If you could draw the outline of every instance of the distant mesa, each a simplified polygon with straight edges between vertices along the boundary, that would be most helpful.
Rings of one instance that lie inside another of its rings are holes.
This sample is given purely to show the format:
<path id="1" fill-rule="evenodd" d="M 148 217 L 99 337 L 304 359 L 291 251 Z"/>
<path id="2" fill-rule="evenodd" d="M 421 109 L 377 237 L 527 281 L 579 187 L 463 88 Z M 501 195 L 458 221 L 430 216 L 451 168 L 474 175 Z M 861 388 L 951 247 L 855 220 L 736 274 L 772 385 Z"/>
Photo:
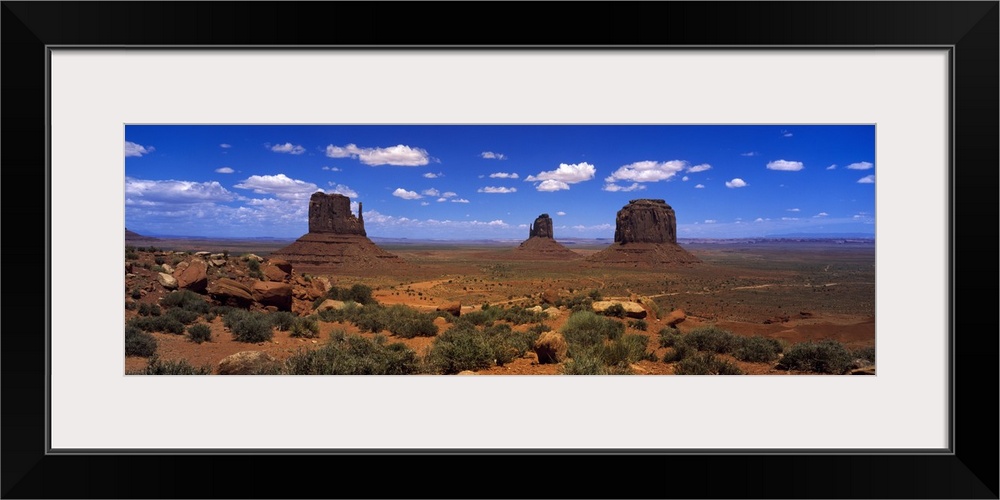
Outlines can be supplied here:
<path id="1" fill-rule="evenodd" d="M 580 255 L 568 249 L 554 240 L 553 222 L 549 214 L 541 214 L 529 227 L 529 238 L 520 244 L 513 254 L 514 258 L 527 260 L 572 259 L 580 257 Z"/>
<path id="2" fill-rule="evenodd" d="M 126 244 L 141 243 L 157 241 L 161 241 L 160 239 L 152 237 L 144 236 L 135 232 L 129 230 L 125 227 L 125 240 Z"/>
<path id="3" fill-rule="evenodd" d="M 616 222 L 615 243 L 608 248 L 589 257 L 587 261 L 609 264 L 657 265 L 666 264 L 692 264 L 702 262 L 677 244 L 676 231 L 676 217 L 673 208 L 661 199 L 633 199 L 617 213 Z"/>
<path id="4" fill-rule="evenodd" d="M 402 266 L 406 263 L 397 256 L 385 251 L 376 245 L 368 238 L 365 230 L 361 202 L 356 216 L 350 211 L 350 198 L 339 194 L 328 194 L 319 191 L 310 197 L 308 221 L 309 232 L 291 244 L 271 254 L 272 257 L 284 259 L 301 272 L 341 272 L 373 269 L 384 266 Z"/>

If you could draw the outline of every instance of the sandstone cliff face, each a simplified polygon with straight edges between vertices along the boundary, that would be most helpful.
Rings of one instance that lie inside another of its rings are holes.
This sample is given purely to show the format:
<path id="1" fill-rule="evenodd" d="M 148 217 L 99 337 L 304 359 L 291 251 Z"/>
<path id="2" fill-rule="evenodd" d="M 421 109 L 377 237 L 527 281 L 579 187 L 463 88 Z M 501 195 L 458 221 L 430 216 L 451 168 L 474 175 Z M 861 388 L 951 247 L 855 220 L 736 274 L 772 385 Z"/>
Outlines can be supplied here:
<path id="1" fill-rule="evenodd" d="M 676 218 L 673 208 L 661 199 L 639 199 L 632 200 L 617 213 L 616 223 L 615 242 L 620 243 L 676 243 Z"/>
<path id="2" fill-rule="evenodd" d="M 350 210 L 350 199 L 343 195 L 318 192 L 312 195 L 310 199 L 308 225 L 310 233 L 328 233 L 366 236 L 360 202 L 358 216 L 353 215 Z"/>
<path id="3" fill-rule="evenodd" d="M 535 237 L 550 238 L 554 238 L 553 227 L 553 223 L 551 217 L 547 214 L 541 214 L 534 222 L 533 224 L 529 226 L 529 238 Z"/>

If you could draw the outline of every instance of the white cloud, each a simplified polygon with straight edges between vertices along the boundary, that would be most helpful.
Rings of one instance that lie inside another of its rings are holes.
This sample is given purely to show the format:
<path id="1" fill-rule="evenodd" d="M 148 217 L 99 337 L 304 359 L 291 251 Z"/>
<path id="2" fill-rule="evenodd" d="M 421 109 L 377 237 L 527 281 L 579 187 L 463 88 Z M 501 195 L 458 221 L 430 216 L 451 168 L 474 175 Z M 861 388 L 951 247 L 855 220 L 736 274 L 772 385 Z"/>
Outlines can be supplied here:
<path id="1" fill-rule="evenodd" d="M 702 184 L 698 184 L 693 187 L 700 189 L 702 189 L 706 187 Z"/>
<path id="2" fill-rule="evenodd" d="M 228 149 L 232 147 L 231 145 L 226 143 L 223 143 L 219 145 L 221 147 L 219 148 Z"/>
<path id="3" fill-rule="evenodd" d="M 270 150 L 274 152 L 283 153 L 287 153 L 295 155 L 299 155 L 305 153 L 305 148 L 300 145 L 294 145 L 290 143 L 283 144 L 278 144 L 271 147 Z"/>
<path id="4" fill-rule="evenodd" d="M 846 169 L 859 170 L 867 170 L 872 168 L 875 166 L 869 162 L 858 162 L 847 165 Z"/>
<path id="5" fill-rule="evenodd" d="M 229 174 L 236 172 L 232 168 L 228 167 L 221 167 L 215 170 L 216 173 Z"/>
<path id="6" fill-rule="evenodd" d="M 687 181 L 690 179 L 689 176 L 683 176 L 681 180 L 686 182 Z"/>
<path id="7" fill-rule="evenodd" d="M 690 173 L 696 173 L 706 171 L 712 169 L 711 165 L 707 164 L 701 164 L 688 168 L 686 171 Z"/>
<path id="8" fill-rule="evenodd" d="M 518 179 L 519 175 L 516 173 L 497 172 L 489 175 L 490 178 L 503 178 Z"/>
<path id="9" fill-rule="evenodd" d="M 798 208 L 790 208 L 792 209 L 788 209 L 785 211 L 794 212 L 800 212 L 800 209 Z"/>
<path id="10" fill-rule="evenodd" d="M 428 206 L 429 204 L 429 202 L 421 202 L 420 205 L 423 206 Z"/>
<path id="11" fill-rule="evenodd" d="M 638 190 L 642 190 L 646 189 L 646 186 L 637 183 L 633 183 L 629 186 L 621 186 L 613 183 L 609 183 L 604 186 L 601 190 L 612 192 L 629 192 Z"/>
<path id="12" fill-rule="evenodd" d="M 569 190 L 569 184 L 574 184 L 593 179 L 596 172 L 595 166 L 585 162 L 575 164 L 568 164 L 562 163 L 556 170 L 548 171 L 543 171 L 536 175 L 530 175 L 524 180 L 532 182 L 545 181 L 535 187 L 539 191 L 546 191 Z"/>
<path id="13" fill-rule="evenodd" d="M 812 217 L 816 218 L 821 217 L 825 217 L 829 215 L 828 213 L 824 212 L 820 212 L 820 213 Z"/>
<path id="14" fill-rule="evenodd" d="M 739 178 L 735 178 L 730 181 L 725 182 L 726 187 L 731 188 L 739 188 L 744 187 L 748 185 L 746 182 Z"/>
<path id="15" fill-rule="evenodd" d="M 603 231 L 611 229 L 614 229 L 615 226 L 611 224 L 605 223 L 606 224 L 590 225 L 592 226 L 578 225 L 572 226 L 571 229 L 582 231 Z M 562 229 L 562 227 L 559 228 Z"/>
<path id="16" fill-rule="evenodd" d="M 447 198 L 442 197 L 435 200 L 438 202 L 443 202 L 447 201 Z"/>
<path id="17" fill-rule="evenodd" d="M 397 188 L 391 195 L 404 199 L 411 200 L 422 198 L 422 196 L 414 191 L 408 191 L 402 188 Z"/>
<path id="18" fill-rule="evenodd" d="M 570 188 L 566 182 L 550 179 L 545 180 L 536 186 L 537 191 L 552 192 L 562 190 L 569 190 Z"/>
<path id="19" fill-rule="evenodd" d="M 750 152 L 742 153 L 739 155 L 746 157 L 752 157 L 757 156 L 760 154 L 759 153 L 752 151 Z"/>
<path id="20" fill-rule="evenodd" d="M 337 172 L 341 171 L 341 168 L 337 167 L 322 166 L 322 170 Z"/>
<path id="21" fill-rule="evenodd" d="M 333 182 L 329 182 L 329 185 L 333 188 L 327 191 L 329 193 L 333 193 L 340 194 L 346 196 L 350 198 L 358 198 L 359 194 L 347 186 L 342 184 L 337 184 Z"/>
<path id="22" fill-rule="evenodd" d="M 516 188 L 498 187 L 489 186 L 482 188 L 478 189 L 477 192 L 483 193 L 502 194 L 513 193 L 517 191 Z"/>
<path id="23" fill-rule="evenodd" d="M 454 203 L 470 203 L 469 200 L 460 198 L 456 198 L 456 199 L 449 200 Z"/>
<path id="24" fill-rule="evenodd" d="M 831 164 L 830 166 L 825 169 L 828 170 L 833 170 L 837 168 L 837 165 L 835 164 Z"/>
<path id="25" fill-rule="evenodd" d="M 565 216 L 566 214 L 566 212 L 562 211 L 560 211 L 556 213 L 558 216 Z"/>
<path id="26" fill-rule="evenodd" d="M 764 219 L 758 217 L 758 218 L 753 221 L 755 222 L 764 222 Z"/>
<path id="27" fill-rule="evenodd" d="M 423 191 L 422 190 L 422 194 L 433 197 L 440 196 L 440 192 L 436 189 L 434 188 L 430 188 Z"/>
<path id="28" fill-rule="evenodd" d="M 792 137 L 793 135 L 790 131 L 784 130 L 780 134 L 784 137 Z"/>
<path id="29" fill-rule="evenodd" d="M 282 199 L 298 199 L 307 198 L 319 190 L 318 186 L 312 183 L 290 178 L 281 173 L 276 175 L 255 175 L 251 176 L 233 187 L 244 189 L 249 189 L 258 194 L 273 194 Z"/>
<path id="30" fill-rule="evenodd" d="M 125 141 L 124 147 L 125 157 L 140 157 L 151 152 L 155 151 L 155 148 L 151 146 L 147 147 L 139 144 L 128 141 Z"/>
<path id="31" fill-rule="evenodd" d="M 708 219 L 704 221 L 704 223 L 709 224 L 713 224 L 717 222 L 717 220 L 709 219 Z"/>
<path id="32" fill-rule="evenodd" d="M 486 151 L 481 153 L 481 157 L 485 159 L 491 159 L 504 160 L 507 158 L 505 154 L 490 152 L 491 151 Z"/>
<path id="33" fill-rule="evenodd" d="M 605 179 L 606 182 L 611 183 L 621 180 L 637 182 L 656 182 L 669 179 L 679 172 L 687 168 L 687 162 L 680 160 L 673 160 L 667 162 L 645 161 L 636 162 L 622 166 Z"/>
<path id="34" fill-rule="evenodd" d="M 793 217 L 792 217 L 782 217 L 781 220 L 786 221 L 796 221 L 800 219 Z"/>
<path id="35" fill-rule="evenodd" d="M 773 161 L 767 164 L 766 168 L 771 170 L 786 171 L 798 171 L 803 170 L 804 166 L 802 162 L 794 161 L 788 161 L 781 159 L 782 160 Z"/>
<path id="36" fill-rule="evenodd" d="M 141 205 L 154 205 L 163 203 L 178 204 L 214 202 L 227 202 L 236 199 L 235 194 L 227 190 L 217 181 L 205 182 L 197 182 L 177 180 L 145 180 L 126 177 L 125 187 L 126 203 Z"/>
<path id="37" fill-rule="evenodd" d="M 445 192 L 440 195 L 444 198 L 449 198 L 457 196 L 458 195 L 454 192 Z"/>
<path id="38" fill-rule="evenodd" d="M 868 175 L 858 180 L 857 183 L 870 184 L 875 183 L 875 176 L 873 175 Z"/>
<path id="39" fill-rule="evenodd" d="M 444 174 L 439 172 L 439 173 L 428 172 L 422 175 L 426 178 L 432 179 L 444 176 Z"/>
<path id="40" fill-rule="evenodd" d="M 352 143 L 342 147 L 329 144 L 326 149 L 326 156 L 333 158 L 351 158 L 356 159 L 369 166 L 387 165 L 402 166 L 421 166 L 429 163 L 429 156 L 426 150 L 419 148 L 413 148 L 402 144 L 384 148 L 361 148 Z"/>

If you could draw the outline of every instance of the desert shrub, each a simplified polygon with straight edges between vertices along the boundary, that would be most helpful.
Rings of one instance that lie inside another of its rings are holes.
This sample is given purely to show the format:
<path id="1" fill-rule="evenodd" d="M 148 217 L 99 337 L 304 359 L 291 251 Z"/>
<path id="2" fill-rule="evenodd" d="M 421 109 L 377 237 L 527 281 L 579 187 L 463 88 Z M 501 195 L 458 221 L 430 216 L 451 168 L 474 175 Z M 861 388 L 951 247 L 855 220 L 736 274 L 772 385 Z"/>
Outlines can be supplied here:
<path id="1" fill-rule="evenodd" d="M 713 326 L 709 326 L 695 329 L 686 335 L 684 341 L 700 351 L 708 351 L 722 354 L 731 352 L 740 344 L 740 338 L 730 332 Z"/>
<path id="2" fill-rule="evenodd" d="M 134 301 L 129 300 L 125 301 L 124 306 L 125 310 L 135 310 L 139 307 L 139 303 L 135 301 Z"/>
<path id="3" fill-rule="evenodd" d="M 595 345 L 590 348 L 578 349 L 574 356 L 563 364 L 562 373 L 568 375 L 608 375 L 607 366 L 603 362 L 600 355 L 595 348 Z"/>
<path id="4" fill-rule="evenodd" d="M 170 307 L 179 308 L 198 313 L 203 313 L 207 312 L 211 309 L 211 305 L 200 295 L 189 290 L 178 290 L 169 293 L 161 299 L 160 303 L 165 307 Z"/>
<path id="5" fill-rule="evenodd" d="M 602 313 L 603 315 L 608 316 L 620 318 L 624 318 L 626 314 L 624 307 L 620 304 L 613 304 L 605 309 Z"/>
<path id="6" fill-rule="evenodd" d="M 216 313 L 212 311 L 208 311 L 203 314 L 203 318 L 208 322 L 212 322 L 217 317 Z"/>
<path id="7" fill-rule="evenodd" d="M 315 338 L 319 336 L 319 325 L 316 317 L 310 316 L 296 319 L 292 326 L 290 335 L 293 337 Z"/>
<path id="8" fill-rule="evenodd" d="M 730 362 L 716 357 L 713 353 L 700 353 L 685 358 L 676 364 L 673 372 L 678 375 L 741 375 L 744 373 L 737 366 Z"/>
<path id="9" fill-rule="evenodd" d="M 603 297 L 600 291 L 596 289 L 590 292 L 587 296 L 594 301 L 600 301 Z"/>
<path id="10" fill-rule="evenodd" d="M 160 265 L 155 265 L 150 268 L 151 271 L 159 273 L 163 273 L 166 271 L 165 268 Z"/>
<path id="11" fill-rule="evenodd" d="M 177 255 L 176 255 L 172 257 L 171 261 L 171 265 L 176 267 L 178 264 L 184 260 L 184 257 Z"/>
<path id="12" fill-rule="evenodd" d="M 197 321 L 200 316 L 198 312 L 188 310 L 179 308 L 170 308 L 165 314 L 166 316 L 177 320 L 186 325 L 189 325 Z"/>
<path id="13" fill-rule="evenodd" d="M 861 360 L 866 361 L 871 363 L 875 363 L 876 359 L 876 350 L 874 346 L 869 347 L 854 349 L 850 350 L 850 355 L 853 360 Z"/>
<path id="14" fill-rule="evenodd" d="M 183 334 L 185 330 L 185 325 L 176 319 L 165 315 L 160 316 L 137 317 L 128 321 L 127 325 L 135 327 L 143 331 L 150 332 L 161 332 L 177 334 Z"/>
<path id="15" fill-rule="evenodd" d="M 154 259 L 155 264 L 158 266 L 162 266 L 166 261 L 164 257 L 162 256 L 156 256 Z"/>
<path id="16" fill-rule="evenodd" d="M 252 272 L 260 272 L 260 262 L 255 259 L 250 259 L 247 261 L 248 269 Z"/>
<path id="17" fill-rule="evenodd" d="M 136 287 L 131 291 L 130 296 L 132 299 L 137 300 L 141 299 L 142 296 L 141 291 L 138 287 Z"/>
<path id="18" fill-rule="evenodd" d="M 753 362 L 772 362 L 777 360 L 782 350 L 782 345 L 778 340 L 757 336 L 741 339 L 738 346 L 733 352 L 733 356 L 740 361 Z"/>
<path id="19" fill-rule="evenodd" d="M 205 324 L 196 324 L 188 327 L 187 330 L 188 336 L 191 341 L 199 344 L 203 342 L 211 342 L 211 330 L 209 326 Z"/>
<path id="20" fill-rule="evenodd" d="M 273 328 L 264 314 L 242 311 L 246 314 L 231 313 L 225 316 L 224 321 L 229 321 L 228 325 L 235 341 L 253 343 L 269 341 L 273 338 Z"/>
<path id="21" fill-rule="evenodd" d="M 160 306 L 156 304 L 144 303 L 140 303 L 138 309 L 138 314 L 142 316 L 160 316 L 162 312 Z"/>
<path id="22" fill-rule="evenodd" d="M 159 358 L 154 356 L 148 362 L 144 374 L 149 375 L 208 375 L 212 373 L 211 367 L 193 367 L 186 360 L 174 361 L 161 361 Z"/>
<path id="23" fill-rule="evenodd" d="M 502 366 L 518 358 L 522 357 L 531 349 L 539 334 L 531 331 L 521 332 L 513 331 L 509 325 L 505 324 L 497 324 L 493 326 L 485 328 L 483 332 L 486 337 L 494 356 L 497 365 Z"/>
<path id="24" fill-rule="evenodd" d="M 631 328 L 642 331 L 648 331 L 648 325 L 646 321 L 641 319 L 636 320 L 632 320 L 628 322 L 628 326 Z"/>
<path id="25" fill-rule="evenodd" d="M 543 323 L 539 323 L 532 326 L 527 331 L 537 336 L 538 336 L 542 333 L 547 331 L 551 331 L 552 329 L 551 327 Z"/>
<path id="26" fill-rule="evenodd" d="M 268 315 L 268 319 L 272 325 L 280 331 L 287 331 L 291 329 L 297 320 L 297 316 L 287 311 L 277 311 Z M 254 260 L 250 260 L 250 262 L 257 262 Z"/>
<path id="27" fill-rule="evenodd" d="M 342 309 L 325 309 L 318 312 L 317 314 L 322 321 L 331 322 L 354 322 L 362 313 L 363 308 L 358 306 L 354 301 L 346 301 Z"/>
<path id="28" fill-rule="evenodd" d="M 790 369 L 816 372 L 821 373 L 842 374 L 848 370 L 853 360 L 851 355 L 841 343 L 833 340 L 824 340 L 819 342 L 805 342 L 792 345 L 785 353 L 781 360 L 781 364 Z"/>
<path id="29" fill-rule="evenodd" d="M 557 301 L 557 306 L 564 306 L 574 312 L 585 311 L 591 311 L 594 299 L 586 295 L 576 295 L 568 298 L 562 298 Z"/>
<path id="30" fill-rule="evenodd" d="M 447 374 L 456 373 L 466 370 L 475 370 L 491 367 L 494 363 L 494 357 L 493 350 L 485 334 L 468 325 L 458 324 L 437 337 L 432 344 L 428 357 L 428 362 L 435 371 Z"/>
<path id="31" fill-rule="evenodd" d="M 623 323 L 607 318 L 601 317 L 591 311 L 580 311 L 572 314 L 562 328 L 561 332 L 566 340 L 570 345 L 571 357 L 575 345 L 585 347 L 601 343 L 606 339 L 614 340 L 620 337 L 624 332 L 625 328 Z"/>
<path id="32" fill-rule="evenodd" d="M 299 350 L 285 361 L 285 372 L 289 374 L 302 375 L 401 375 L 418 373 L 419 361 L 414 351 L 401 343 L 385 344 L 385 337 L 377 334 L 373 340 L 355 335 L 347 335 L 340 329 L 331 334 L 329 342 L 314 350 Z"/>
<path id="33" fill-rule="evenodd" d="M 363 332 L 367 332 L 378 333 L 389 328 L 390 318 L 385 309 L 381 307 L 364 307 L 359 309 L 358 313 L 351 321 Z"/>
<path id="34" fill-rule="evenodd" d="M 155 354 L 157 347 L 157 341 L 152 335 L 134 326 L 127 326 L 125 328 L 124 344 L 126 356 L 150 357 Z"/>
<path id="35" fill-rule="evenodd" d="M 338 300 L 346 302 L 351 301 L 364 305 L 372 305 L 377 303 L 372 294 L 372 289 L 366 285 L 360 284 L 355 284 L 350 289 L 335 287 L 331 287 L 324 295 L 315 301 L 313 307 L 316 308 L 324 301 L 328 299 Z"/>
<path id="36" fill-rule="evenodd" d="M 137 260 L 139 257 L 138 252 L 137 254 L 134 250 L 132 251 L 126 249 L 125 255 L 125 259 L 128 260 Z"/>
<path id="37" fill-rule="evenodd" d="M 668 363 L 677 362 L 697 354 L 697 349 L 681 341 L 679 341 L 671 345 L 673 349 L 664 354 L 662 361 Z"/>
<path id="38" fill-rule="evenodd" d="M 659 345 L 662 347 L 673 347 L 683 341 L 683 337 L 677 329 L 673 327 L 665 327 L 659 331 Z"/>
<path id="39" fill-rule="evenodd" d="M 394 335 L 404 338 L 413 338 L 419 336 L 435 336 L 438 332 L 438 328 L 433 322 L 434 314 L 424 313 L 403 305 L 394 305 L 385 309 L 379 305 L 380 313 L 385 323 L 384 329 L 388 330 Z"/>

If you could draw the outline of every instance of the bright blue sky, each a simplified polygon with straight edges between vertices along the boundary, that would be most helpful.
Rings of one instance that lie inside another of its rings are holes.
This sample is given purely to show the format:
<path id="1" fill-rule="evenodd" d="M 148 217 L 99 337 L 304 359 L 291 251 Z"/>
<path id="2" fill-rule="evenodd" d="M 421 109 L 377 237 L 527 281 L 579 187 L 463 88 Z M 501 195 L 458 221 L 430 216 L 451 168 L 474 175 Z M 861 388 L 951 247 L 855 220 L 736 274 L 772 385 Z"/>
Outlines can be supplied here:
<path id="1" fill-rule="evenodd" d="M 367 233 L 373 237 L 452 239 L 526 239 L 527 225 L 543 212 L 553 216 L 556 237 L 613 238 L 616 212 L 632 198 L 663 198 L 676 211 L 679 237 L 732 238 L 794 233 L 874 233 L 875 201 L 875 126 L 639 125 L 401 125 L 397 126 L 339 125 L 332 126 L 240 125 L 231 126 L 127 125 L 125 131 L 125 226 L 142 234 L 175 236 L 248 237 L 297 237 L 307 232 L 308 198 L 314 191 L 339 192 L 363 203 Z"/>

